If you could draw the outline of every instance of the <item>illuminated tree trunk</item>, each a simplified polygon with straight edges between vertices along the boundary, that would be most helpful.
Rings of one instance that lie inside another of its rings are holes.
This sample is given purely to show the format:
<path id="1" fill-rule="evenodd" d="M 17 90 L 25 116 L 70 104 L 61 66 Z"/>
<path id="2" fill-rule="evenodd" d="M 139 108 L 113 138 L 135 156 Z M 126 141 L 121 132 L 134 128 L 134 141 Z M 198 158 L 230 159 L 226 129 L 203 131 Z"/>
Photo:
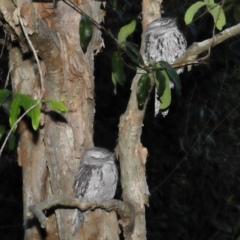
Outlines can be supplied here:
<path id="1" fill-rule="evenodd" d="M 22 166 L 23 176 L 24 217 L 25 239 L 103 239 L 118 239 L 118 226 L 115 212 L 108 213 L 101 210 L 96 210 L 87 216 L 87 223 L 72 237 L 72 225 L 73 209 L 62 209 L 49 212 L 48 224 L 46 229 L 42 229 L 36 219 L 27 219 L 28 207 L 52 196 L 74 196 L 72 187 L 75 174 L 78 168 L 81 156 L 84 150 L 93 146 L 94 87 L 93 65 L 94 52 L 98 52 L 102 46 L 101 32 L 95 27 L 92 39 L 85 54 L 81 51 L 79 36 L 79 24 L 81 16 L 78 12 L 63 1 L 58 1 L 55 7 L 53 3 L 41 3 L 41 1 L 20 0 L 16 1 L 2 0 L 0 4 L 1 17 L 4 23 L 5 32 L 11 36 L 11 42 L 8 46 L 9 52 L 9 68 L 13 91 L 24 93 L 37 100 L 43 92 L 43 99 L 55 99 L 64 103 L 68 107 L 69 112 L 61 115 L 52 111 L 46 106 L 42 104 L 41 128 L 35 132 L 27 122 L 21 122 L 19 128 L 20 140 L 18 149 L 19 157 L 19 165 Z M 75 0 L 74 4 L 80 8 L 97 22 L 102 22 L 104 13 L 100 8 L 100 1 Z M 38 68 L 30 46 L 31 42 L 41 62 L 41 69 L 44 74 L 44 82 L 41 88 Z M 28 34 L 30 40 L 26 40 L 23 30 Z M 23 27 L 19 22 L 21 16 Z"/>

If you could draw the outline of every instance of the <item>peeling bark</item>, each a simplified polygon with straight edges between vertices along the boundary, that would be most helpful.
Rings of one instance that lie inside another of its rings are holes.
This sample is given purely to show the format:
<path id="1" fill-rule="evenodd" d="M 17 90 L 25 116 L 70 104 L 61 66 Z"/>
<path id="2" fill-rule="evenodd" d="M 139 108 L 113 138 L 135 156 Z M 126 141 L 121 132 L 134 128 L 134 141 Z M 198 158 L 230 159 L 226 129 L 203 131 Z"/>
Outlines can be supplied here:
<path id="1" fill-rule="evenodd" d="M 68 113 L 60 115 L 43 106 L 41 128 L 34 133 L 26 117 L 18 127 L 18 131 L 20 140 L 18 150 L 18 162 L 22 167 L 23 177 L 24 215 L 25 239 L 112 239 L 119 239 L 119 230 L 115 212 L 108 213 L 99 209 L 93 211 L 87 215 L 86 221 L 81 229 L 72 237 L 71 229 L 73 210 L 69 209 L 61 209 L 49 213 L 46 229 L 42 229 L 36 219 L 28 220 L 27 215 L 29 206 L 55 196 L 74 196 L 72 188 L 74 175 L 79 165 L 81 156 L 84 150 L 93 146 L 94 88 L 93 64 L 94 54 L 100 51 L 103 43 L 99 29 L 95 28 L 92 40 L 85 55 L 81 50 L 79 42 L 79 30 L 80 14 L 66 3 L 68 0 L 58 1 L 55 9 L 52 3 L 33 2 L 29 0 L 0 0 L 0 18 L 5 30 L 12 37 L 8 47 L 9 51 L 9 67 L 13 90 L 29 95 L 35 99 L 40 97 L 43 90 L 40 83 L 39 74 L 32 53 L 19 22 L 18 7 L 26 30 L 41 62 L 41 68 L 44 75 L 44 99 L 64 100 L 69 109 Z M 132 82 L 132 91 L 126 112 L 121 117 L 119 127 L 119 141 L 116 149 L 120 157 L 121 171 L 121 179 L 123 191 L 123 199 L 126 204 L 131 206 L 135 225 L 133 231 L 126 228 L 124 234 L 126 239 L 146 239 L 145 205 L 147 205 L 149 193 L 145 173 L 145 166 L 147 155 L 147 149 L 142 146 L 141 139 L 143 119 L 145 112 L 145 106 L 142 111 L 138 109 L 136 94 L 137 83 L 141 75 L 137 73 Z M 240 32 L 240 24 L 225 30 L 213 38 L 202 42 L 193 44 L 174 64 L 180 64 L 184 61 L 195 61 L 198 54 Z M 143 30 L 141 52 L 144 56 L 144 36 L 146 25 L 159 16 L 161 0 L 143 0 Z M 104 14 L 100 7 L 100 1 L 74 0 L 72 2 L 93 18 L 98 24 L 102 21 Z"/>
<path id="2" fill-rule="evenodd" d="M 26 119 L 23 119 L 26 123 L 20 133 L 19 154 L 19 163 L 22 167 L 23 175 L 25 239 L 118 239 L 118 229 L 115 212 L 108 213 L 98 209 L 87 216 L 87 222 L 76 235 L 72 236 L 71 231 L 73 210 L 67 209 L 56 210 L 54 214 L 50 212 L 50 219 L 45 230 L 41 229 L 37 219 L 27 220 L 27 210 L 28 206 L 35 204 L 55 195 L 62 196 L 74 196 L 72 187 L 75 173 L 80 163 L 80 158 L 84 150 L 93 146 L 94 87 L 94 79 L 93 75 L 94 67 L 94 52 L 98 52 L 103 45 L 100 31 L 96 28 L 91 42 L 88 47 L 87 54 L 82 52 L 79 41 L 79 30 L 80 14 L 62 0 L 57 2 L 56 8 L 49 8 L 49 3 L 33 2 L 29 0 L 17 0 L 16 5 L 10 0 L 2 0 L 0 4 L 0 11 L 5 21 L 5 31 L 11 34 L 11 40 L 18 44 L 9 45 L 9 65 L 12 83 L 14 91 L 29 95 L 35 99 L 39 97 L 44 88 L 43 99 L 55 99 L 60 101 L 63 99 L 69 110 L 67 114 L 61 115 L 53 112 L 44 105 L 41 129 L 34 133 Z M 73 1 L 76 5 L 98 22 L 102 22 L 104 14 L 100 7 L 101 2 L 93 1 Z M 35 61 L 22 30 L 26 30 L 30 40 L 41 61 L 41 67 L 44 74 L 44 86 L 42 90 Z M 20 26 L 18 11 L 20 13 L 24 29 Z"/>
<path id="3" fill-rule="evenodd" d="M 121 182 L 123 190 L 123 200 L 132 204 L 135 209 L 135 226 L 132 234 L 125 233 L 126 239 L 142 240 L 147 238 L 146 237 L 145 205 L 148 205 L 149 192 L 146 180 L 146 173 L 145 166 L 147 155 L 147 149 L 142 146 L 141 141 L 141 137 L 143 122 L 143 118 L 145 113 L 146 103 L 142 110 L 139 110 L 136 96 L 137 88 L 137 84 L 141 74 L 137 73 L 133 79 L 131 87 L 131 94 L 126 111 L 120 118 L 119 131 L 119 139 L 117 149 L 119 155 L 121 168 Z M 143 12 L 143 18 L 142 23 L 143 29 L 141 51 L 142 56 L 144 56 L 145 30 L 148 23 L 155 19 L 157 15 L 159 18 L 161 0 L 153 1 L 143 0 L 142 4 Z"/>

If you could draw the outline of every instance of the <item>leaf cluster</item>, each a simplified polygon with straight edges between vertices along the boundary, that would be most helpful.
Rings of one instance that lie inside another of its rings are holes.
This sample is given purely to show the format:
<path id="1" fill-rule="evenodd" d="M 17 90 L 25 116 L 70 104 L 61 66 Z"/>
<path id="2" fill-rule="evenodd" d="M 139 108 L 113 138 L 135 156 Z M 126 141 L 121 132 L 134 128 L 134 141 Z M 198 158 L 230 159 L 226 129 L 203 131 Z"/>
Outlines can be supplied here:
<path id="1" fill-rule="evenodd" d="M 199 1 L 195 3 L 189 7 L 185 14 L 185 22 L 187 25 L 191 23 L 193 20 L 194 15 L 196 14 L 199 9 L 205 6 L 207 8 L 207 12 L 209 12 L 212 16 L 214 20 L 214 23 L 217 28 L 217 29 L 221 31 L 223 27 L 226 23 L 226 20 L 224 12 L 221 5 L 214 2 L 214 0 L 205 0 L 203 1 Z"/>
<path id="2" fill-rule="evenodd" d="M 0 89 L 0 107 L 2 106 L 5 111 L 9 116 L 9 125 L 12 131 L 8 138 L 9 148 L 11 151 L 15 146 L 15 138 L 13 134 L 17 128 L 17 122 L 20 115 L 22 108 L 27 114 L 27 115 L 31 120 L 31 126 L 35 131 L 39 129 L 40 121 L 41 107 L 40 109 L 39 101 L 33 99 L 27 95 L 23 94 L 17 92 L 12 94 L 8 89 Z M 66 106 L 63 103 L 53 99 L 47 100 L 41 100 L 41 102 L 48 104 L 51 109 L 55 111 L 67 112 L 68 110 Z M 7 125 L 0 125 L 0 141 L 7 132 Z"/>

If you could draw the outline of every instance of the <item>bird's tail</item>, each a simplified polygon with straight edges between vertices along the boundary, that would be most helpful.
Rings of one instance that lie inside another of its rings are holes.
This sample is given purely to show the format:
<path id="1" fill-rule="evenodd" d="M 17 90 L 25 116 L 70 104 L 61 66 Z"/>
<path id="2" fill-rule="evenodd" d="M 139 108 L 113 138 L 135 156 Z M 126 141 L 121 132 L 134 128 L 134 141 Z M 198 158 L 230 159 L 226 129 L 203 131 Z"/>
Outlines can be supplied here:
<path id="1" fill-rule="evenodd" d="M 85 217 L 87 213 L 86 211 L 84 212 L 81 211 L 76 209 L 73 217 L 72 226 L 72 235 L 76 235 L 75 234 L 77 231 L 82 225 L 84 223 Z"/>

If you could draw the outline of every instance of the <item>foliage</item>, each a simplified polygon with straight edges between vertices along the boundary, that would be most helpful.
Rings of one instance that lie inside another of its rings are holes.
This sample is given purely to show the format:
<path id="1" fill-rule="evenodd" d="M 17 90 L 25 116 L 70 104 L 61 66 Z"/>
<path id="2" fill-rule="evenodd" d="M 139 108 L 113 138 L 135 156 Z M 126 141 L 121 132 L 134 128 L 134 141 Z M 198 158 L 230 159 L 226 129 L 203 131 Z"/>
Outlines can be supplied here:
<path id="1" fill-rule="evenodd" d="M 143 129 L 142 141 L 149 151 L 149 157 L 147 163 L 147 176 L 151 194 L 150 199 L 150 205 L 147 209 L 147 228 L 148 239 L 194 239 L 198 240 L 207 239 L 218 240 L 237 239 L 240 233 L 239 224 L 240 195 L 239 186 L 240 161 L 239 157 L 240 149 L 239 105 L 240 79 L 239 68 L 240 51 L 238 38 L 233 38 L 211 50 L 211 58 L 198 66 L 194 67 L 192 71 L 180 75 L 182 90 L 180 87 L 181 97 L 177 97 L 177 93 L 173 90 L 172 95 L 171 111 L 166 118 L 159 117 L 155 119 L 153 115 L 153 103 L 151 97 L 148 106 Z M 114 148 L 117 140 L 119 117 L 125 110 L 129 97 L 130 92 L 129 87 L 131 81 L 125 81 L 124 85 L 118 85 L 118 95 L 112 94 L 112 86 L 110 82 L 112 71 L 108 66 L 116 46 L 104 35 L 106 48 L 97 56 L 95 61 L 96 107 L 94 136 L 95 144 L 99 146 Z M 138 16 L 141 10 L 139 1 L 118 1 L 108 1 L 106 6 L 107 12 L 106 27 L 117 36 L 119 28 Z M 184 30 L 188 38 L 188 44 L 211 37 L 213 24 L 209 24 L 211 16 L 205 15 L 191 23 Z M 164 2 L 164 8 L 165 16 L 181 16 L 194 1 L 183 2 L 183 1 L 170 0 Z M 224 11 L 227 17 L 227 27 L 239 23 L 239 3 L 235 0 L 225 2 Z M 149 87 L 148 73 L 143 74 L 139 83 L 138 100 L 140 106 L 144 105 Z M 127 51 L 121 48 L 121 63 L 134 64 L 135 69 L 139 64 L 139 57 L 136 53 L 133 58 L 126 53 L 133 50 L 125 44 Z M 136 25 L 136 29 L 129 37 L 130 42 L 139 45 L 141 29 Z M 124 73 L 125 79 L 132 79 L 133 69 L 126 68 Z M 6 127 L 0 128 L 0 135 L 6 131 Z M 199 8 L 197 13 L 202 14 L 204 10 Z M 161 88 L 159 95 L 163 94 L 165 88 Z M 165 81 L 158 77 L 164 87 Z M 156 70 L 157 74 L 161 75 L 161 70 Z M 7 172 L 2 170 L 0 176 Z M 55 107 L 56 111 L 63 107 Z M 114 2 L 115 9 L 111 8 Z"/>
<path id="2" fill-rule="evenodd" d="M 115 95 L 116 93 L 116 84 L 119 83 L 121 85 L 123 85 L 125 81 L 125 77 L 123 68 L 123 64 L 121 58 L 121 54 L 117 51 L 113 53 L 112 60 L 112 82 L 113 82 L 115 87 L 114 90 Z"/>
<path id="3" fill-rule="evenodd" d="M 181 89 L 182 89 L 180 80 L 179 76 L 176 71 L 171 65 L 164 61 L 159 61 L 160 66 L 164 68 L 165 68 L 166 73 L 174 84 L 174 88 L 177 94 L 180 95 L 181 95 Z"/>
<path id="4" fill-rule="evenodd" d="M 150 88 L 150 81 L 151 81 L 148 75 L 149 74 L 143 74 L 140 78 L 138 82 L 137 91 L 137 98 L 138 104 L 141 108 L 144 105 L 148 96 Z"/>
<path id="5" fill-rule="evenodd" d="M 195 3 L 189 7 L 185 14 L 185 22 L 186 24 L 190 24 L 192 22 L 193 18 L 196 13 L 201 7 L 206 6 L 207 10 L 212 16 L 215 24 L 218 29 L 218 30 L 222 30 L 223 26 L 226 24 L 226 20 L 224 12 L 220 4 L 217 4 L 213 1 L 215 0 L 204 0 L 203 2 L 199 1 Z"/>
<path id="6" fill-rule="evenodd" d="M 171 99 L 170 78 L 176 86 L 175 89 L 180 95 L 181 88 L 181 84 L 178 75 L 174 69 L 167 62 L 161 61 L 157 63 L 149 63 L 150 67 L 144 65 L 144 60 L 137 48 L 133 44 L 126 42 L 126 38 L 133 33 L 136 27 L 136 21 L 132 21 L 132 22 L 126 25 L 121 28 L 118 34 L 118 38 L 119 50 L 113 53 L 112 60 L 112 81 L 114 85 L 114 91 L 115 95 L 117 92 L 116 88 L 117 84 L 123 85 L 125 81 L 125 77 L 123 65 L 123 59 L 122 61 L 120 50 L 123 50 L 126 54 L 138 68 L 142 68 L 145 72 L 140 78 L 138 84 L 137 92 L 136 94 L 139 107 L 142 107 L 145 103 L 149 94 L 151 78 L 147 75 L 151 73 L 155 81 L 156 86 L 158 91 L 158 95 L 161 101 L 160 110 L 167 109 L 171 103 Z"/>
<path id="7" fill-rule="evenodd" d="M 86 16 L 83 16 L 82 14 L 79 26 L 80 44 L 83 52 L 86 53 L 87 49 L 88 46 L 91 40 L 93 32 L 93 24 L 91 20 Z"/>
<path id="8" fill-rule="evenodd" d="M 161 102 L 160 109 L 161 110 L 163 110 L 168 109 L 171 103 L 171 93 L 170 82 L 174 82 L 174 87 L 179 96 L 181 92 L 181 84 L 180 79 L 175 69 L 172 68 L 171 65 L 164 61 L 160 61 L 157 63 L 150 63 L 150 65 L 152 65 L 153 76 L 157 90 L 158 96 L 159 97 Z"/>
<path id="9" fill-rule="evenodd" d="M 9 99 L 10 94 L 11 96 L 11 92 L 7 89 L 0 89 L 0 107 L 2 106 L 7 114 L 9 115 L 9 122 L 10 128 L 13 128 L 13 132 L 15 131 L 17 127 L 16 123 L 18 120 L 19 116 L 21 112 L 21 108 L 23 108 L 26 113 L 27 111 L 27 116 L 31 119 L 31 123 L 32 127 L 35 131 L 38 130 L 40 122 L 40 117 L 41 111 L 40 106 L 38 102 L 38 100 L 35 100 L 28 96 L 24 94 L 18 93 L 17 92 L 12 95 L 12 99 Z M 50 108 L 55 111 L 67 112 L 68 110 L 66 106 L 63 103 L 53 99 L 49 99 L 51 100 L 40 100 L 43 102 L 49 105 Z M 10 150 L 14 148 L 15 144 L 15 136 L 11 133 L 8 138 L 9 148 Z M 6 126 L 0 125 L 0 140 L 7 133 L 6 128 Z"/>
<path id="10" fill-rule="evenodd" d="M 126 38 L 130 35 L 132 34 L 136 27 L 136 22 L 134 19 L 132 22 L 122 27 L 119 32 L 118 37 L 118 41 L 120 44 L 124 42 L 126 42 Z"/>
<path id="11" fill-rule="evenodd" d="M 130 43 L 126 42 L 127 37 L 133 33 L 136 27 L 136 22 L 134 19 L 132 22 L 126 25 L 121 28 L 118 34 L 118 38 L 117 40 L 119 49 L 113 53 L 112 60 L 112 81 L 114 85 L 114 93 L 117 94 L 117 88 L 116 90 L 117 83 L 121 85 L 123 85 L 125 81 L 125 76 L 124 72 L 123 61 L 121 55 L 121 50 L 125 52 L 131 59 L 134 62 L 138 65 L 139 65 L 143 64 L 143 60 L 141 55 L 135 47 Z"/>
<path id="12" fill-rule="evenodd" d="M 29 96 L 19 93 L 14 93 L 12 102 L 10 108 L 10 113 L 9 120 L 11 129 L 15 124 L 16 123 L 20 113 L 21 109 L 21 107 L 23 107 L 25 111 L 29 111 L 27 114 L 31 119 L 32 126 L 34 130 L 37 130 L 39 126 L 40 122 L 40 107 L 37 103 L 37 100 L 34 100 L 29 97 Z M 16 129 L 16 125 L 15 128 L 12 130 L 15 131 Z"/>

